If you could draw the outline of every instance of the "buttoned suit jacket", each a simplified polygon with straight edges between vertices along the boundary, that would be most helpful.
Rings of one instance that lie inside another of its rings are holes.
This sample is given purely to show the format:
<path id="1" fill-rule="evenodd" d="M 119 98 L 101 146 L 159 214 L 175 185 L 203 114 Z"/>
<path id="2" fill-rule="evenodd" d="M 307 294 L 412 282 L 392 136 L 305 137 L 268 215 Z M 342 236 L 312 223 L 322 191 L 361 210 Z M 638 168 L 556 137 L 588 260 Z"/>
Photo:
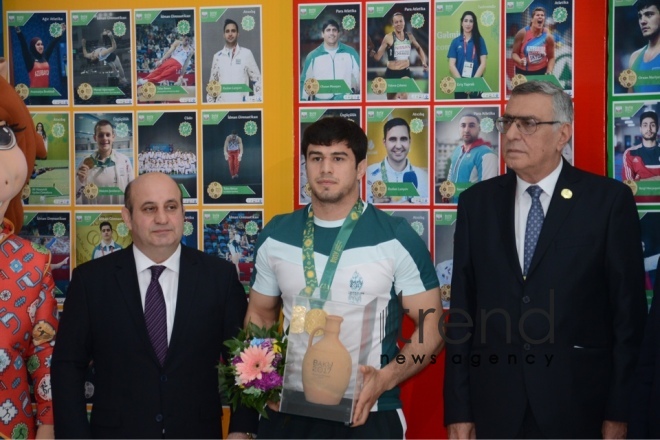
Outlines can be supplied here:
<path id="1" fill-rule="evenodd" d="M 479 438 L 513 438 L 519 433 L 528 403 L 543 435 L 549 438 L 599 437 L 603 420 L 627 421 L 631 381 L 641 339 L 646 311 L 640 230 L 637 212 L 631 190 L 619 182 L 581 171 L 564 162 L 542 228 L 527 276 L 523 277 L 516 247 L 514 219 L 516 176 L 513 172 L 475 184 L 460 195 L 454 247 L 454 259 L 445 376 L 445 423 L 474 422 Z"/>
<path id="2" fill-rule="evenodd" d="M 176 311 L 167 356 L 162 367 L 153 349 L 146 329 L 132 245 L 131 247 L 86 263 L 74 270 L 64 307 L 52 367 L 53 395 L 58 407 L 55 411 L 56 436 L 60 438 L 164 438 L 221 438 L 221 408 L 216 367 L 221 357 L 227 355 L 223 341 L 236 335 L 242 327 L 247 305 L 245 292 L 238 280 L 235 267 L 229 263 L 182 245 Z M 85 373 L 91 360 L 95 365 L 94 402 L 90 423 L 87 419 L 83 392 Z M 232 418 L 230 430 L 256 432 L 256 418 L 248 411 L 237 411 Z"/>

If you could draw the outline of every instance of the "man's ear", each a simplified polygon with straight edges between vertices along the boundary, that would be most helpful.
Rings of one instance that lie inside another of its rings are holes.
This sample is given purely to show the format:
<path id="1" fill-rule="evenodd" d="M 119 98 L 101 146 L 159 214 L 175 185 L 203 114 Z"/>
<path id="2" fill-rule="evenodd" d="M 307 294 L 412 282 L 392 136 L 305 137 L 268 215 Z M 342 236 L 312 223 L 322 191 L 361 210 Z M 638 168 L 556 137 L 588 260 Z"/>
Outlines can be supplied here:
<path id="1" fill-rule="evenodd" d="M 132 232 L 132 220 L 130 211 L 125 207 L 122 207 L 121 211 L 121 215 L 124 222 L 128 227 Z"/>
<path id="2" fill-rule="evenodd" d="M 357 164 L 357 180 L 361 180 L 362 178 L 366 173 L 367 166 L 367 162 L 366 158 Z"/>

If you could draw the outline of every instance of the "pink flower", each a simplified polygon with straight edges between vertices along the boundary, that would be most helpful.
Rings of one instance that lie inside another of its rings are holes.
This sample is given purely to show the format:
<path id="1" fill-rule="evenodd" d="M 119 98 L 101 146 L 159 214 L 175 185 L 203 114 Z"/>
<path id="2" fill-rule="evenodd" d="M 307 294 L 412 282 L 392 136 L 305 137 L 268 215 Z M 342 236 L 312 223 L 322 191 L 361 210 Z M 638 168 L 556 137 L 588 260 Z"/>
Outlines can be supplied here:
<path id="1" fill-rule="evenodd" d="M 250 346 L 241 353 L 240 357 L 243 362 L 235 365 L 236 370 L 238 374 L 238 380 L 242 385 L 253 380 L 262 378 L 262 373 L 268 373 L 274 370 L 272 363 L 275 353 L 259 346 Z"/>

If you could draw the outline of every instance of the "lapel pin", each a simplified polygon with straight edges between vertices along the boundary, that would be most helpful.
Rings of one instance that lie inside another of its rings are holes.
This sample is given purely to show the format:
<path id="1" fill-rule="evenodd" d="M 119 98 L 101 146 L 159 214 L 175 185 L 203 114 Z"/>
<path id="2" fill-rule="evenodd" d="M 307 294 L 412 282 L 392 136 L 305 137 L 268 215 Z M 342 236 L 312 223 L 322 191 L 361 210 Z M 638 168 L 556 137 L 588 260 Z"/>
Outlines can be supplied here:
<path id="1" fill-rule="evenodd" d="M 561 196 L 565 199 L 571 199 L 573 194 L 571 190 L 566 188 L 561 190 Z"/>

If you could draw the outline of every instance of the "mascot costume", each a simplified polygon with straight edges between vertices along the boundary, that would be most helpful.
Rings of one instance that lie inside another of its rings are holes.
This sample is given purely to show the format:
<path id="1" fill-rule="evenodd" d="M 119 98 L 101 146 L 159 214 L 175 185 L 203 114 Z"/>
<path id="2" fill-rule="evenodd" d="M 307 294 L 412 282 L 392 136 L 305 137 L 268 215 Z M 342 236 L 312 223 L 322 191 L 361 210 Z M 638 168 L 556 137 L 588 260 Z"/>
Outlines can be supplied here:
<path id="1" fill-rule="evenodd" d="M 50 254 L 45 248 L 17 236 L 23 224 L 23 213 L 21 193 L 29 178 L 28 170 L 32 171 L 36 156 L 45 156 L 46 152 L 42 138 L 36 134 L 30 113 L 22 100 L 6 80 L 2 72 L 7 66 L 0 58 L 0 216 L 3 220 L 0 226 L 0 323 L 0 389 L 0 436 L 6 438 L 53 438 L 53 414 L 51 393 L 50 366 L 58 319 L 57 305 L 54 295 L 54 283 L 50 270 Z M 32 378 L 36 414 L 33 409 L 28 376 Z"/>

